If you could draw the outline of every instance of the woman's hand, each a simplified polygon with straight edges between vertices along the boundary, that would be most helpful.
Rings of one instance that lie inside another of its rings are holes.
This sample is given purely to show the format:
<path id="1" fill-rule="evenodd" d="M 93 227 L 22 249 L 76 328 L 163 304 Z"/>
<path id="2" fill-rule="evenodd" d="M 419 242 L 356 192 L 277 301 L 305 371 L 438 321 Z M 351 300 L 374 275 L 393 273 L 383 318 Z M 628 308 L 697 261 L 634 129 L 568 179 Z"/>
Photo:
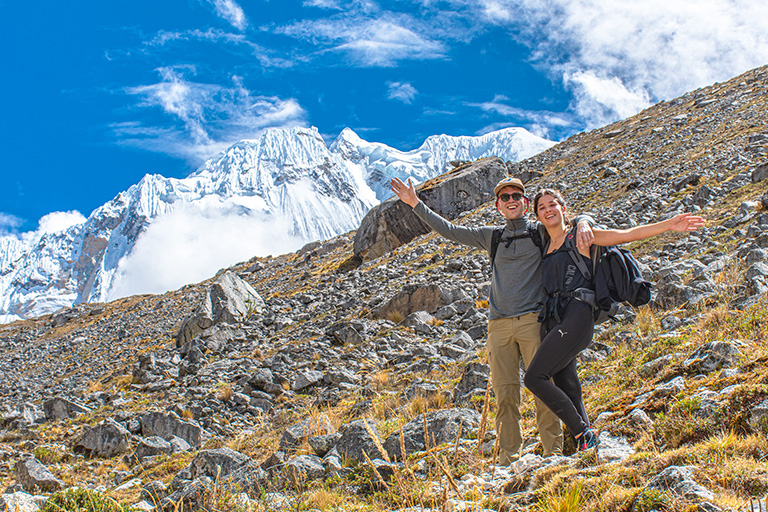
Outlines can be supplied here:
<path id="1" fill-rule="evenodd" d="M 669 230 L 672 231 L 682 232 L 693 231 L 703 226 L 704 224 L 704 219 L 700 216 L 696 216 L 689 212 L 687 213 L 680 214 L 668 220 L 669 224 Z"/>
<path id="2" fill-rule="evenodd" d="M 395 176 L 390 183 L 391 189 L 397 196 L 401 200 L 413 208 L 418 204 L 420 200 L 416 194 L 415 188 L 411 179 L 409 177 L 407 185 Z"/>

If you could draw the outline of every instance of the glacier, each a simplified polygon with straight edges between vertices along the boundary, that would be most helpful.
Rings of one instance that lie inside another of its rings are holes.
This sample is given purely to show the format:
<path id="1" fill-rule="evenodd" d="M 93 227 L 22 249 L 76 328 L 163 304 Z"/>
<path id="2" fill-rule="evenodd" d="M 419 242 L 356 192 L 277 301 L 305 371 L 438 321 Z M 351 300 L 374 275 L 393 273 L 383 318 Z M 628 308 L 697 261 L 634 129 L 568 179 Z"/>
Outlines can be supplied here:
<path id="1" fill-rule="evenodd" d="M 257 256 L 290 252 L 311 241 L 327 239 L 354 230 L 370 208 L 390 196 L 389 183 L 392 176 L 422 182 L 449 170 L 451 161 L 497 156 L 510 161 L 521 161 L 556 144 L 519 128 L 508 128 L 477 136 L 430 135 L 419 148 L 403 152 L 381 143 L 365 141 L 348 127 L 328 146 L 315 126 L 265 130 L 257 139 L 239 141 L 206 162 L 186 178 L 167 178 L 157 174 L 147 174 L 136 184 L 92 212 L 84 222 L 53 233 L 0 236 L 0 323 L 38 316 L 83 302 L 101 302 L 136 293 L 160 293 L 211 276 L 220 268 Z"/>

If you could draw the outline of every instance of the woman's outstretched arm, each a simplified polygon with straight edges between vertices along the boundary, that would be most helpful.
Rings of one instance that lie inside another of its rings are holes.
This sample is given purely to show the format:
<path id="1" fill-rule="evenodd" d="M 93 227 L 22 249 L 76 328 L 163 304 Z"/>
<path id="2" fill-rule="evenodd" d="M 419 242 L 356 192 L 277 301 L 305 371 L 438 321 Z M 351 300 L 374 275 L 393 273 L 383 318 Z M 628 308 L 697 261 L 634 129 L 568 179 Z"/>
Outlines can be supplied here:
<path id="1" fill-rule="evenodd" d="M 594 237 L 594 243 L 601 246 L 616 245 L 652 237 L 668 231 L 686 232 L 695 230 L 703 226 L 704 220 L 702 217 L 693 215 L 690 213 L 684 213 L 663 221 L 651 224 L 647 224 L 626 229 L 593 229 Z"/>

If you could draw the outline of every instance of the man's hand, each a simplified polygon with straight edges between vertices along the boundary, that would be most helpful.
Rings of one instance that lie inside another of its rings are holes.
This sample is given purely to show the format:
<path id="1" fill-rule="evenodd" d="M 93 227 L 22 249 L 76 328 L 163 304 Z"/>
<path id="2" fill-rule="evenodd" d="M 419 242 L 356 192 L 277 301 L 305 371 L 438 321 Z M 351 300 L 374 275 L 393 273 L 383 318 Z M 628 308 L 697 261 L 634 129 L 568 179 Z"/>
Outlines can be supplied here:
<path id="1" fill-rule="evenodd" d="M 593 244 L 594 240 L 594 234 L 590 225 L 589 222 L 582 220 L 577 225 L 577 247 L 581 250 L 586 250 Z"/>
<path id="2" fill-rule="evenodd" d="M 401 200 L 413 208 L 420 202 L 415 190 L 412 180 L 409 177 L 407 185 L 398 178 L 396 177 L 390 181 L 391 189 L 397 196 Z"/>

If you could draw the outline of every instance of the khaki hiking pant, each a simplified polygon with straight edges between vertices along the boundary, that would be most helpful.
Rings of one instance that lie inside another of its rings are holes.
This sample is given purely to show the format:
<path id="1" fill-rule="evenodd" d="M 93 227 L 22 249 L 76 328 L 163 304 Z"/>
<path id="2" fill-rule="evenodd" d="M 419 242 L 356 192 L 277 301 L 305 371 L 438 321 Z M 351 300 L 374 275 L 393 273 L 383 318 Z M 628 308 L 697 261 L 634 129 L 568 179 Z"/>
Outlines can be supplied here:
<path id="1" fill-rule="evenodd" d="M 520 405 L 521 396 L 520 357 L 527 368 L 541 343 L 538 313 L 530 313 L 517 317 L 490 320 L 487 346 L 492 385 L 495 394 L 497 406 L 496 428 L 499 439 L 499 464 L 506 465 L 520 457 L 522 441 Z M 561 454 L 563 446 L 563 433 L 561 423 L 557 416 L 534 396 L 537 413 L 537 426 L 543 449 L 543 455 Z"/>

